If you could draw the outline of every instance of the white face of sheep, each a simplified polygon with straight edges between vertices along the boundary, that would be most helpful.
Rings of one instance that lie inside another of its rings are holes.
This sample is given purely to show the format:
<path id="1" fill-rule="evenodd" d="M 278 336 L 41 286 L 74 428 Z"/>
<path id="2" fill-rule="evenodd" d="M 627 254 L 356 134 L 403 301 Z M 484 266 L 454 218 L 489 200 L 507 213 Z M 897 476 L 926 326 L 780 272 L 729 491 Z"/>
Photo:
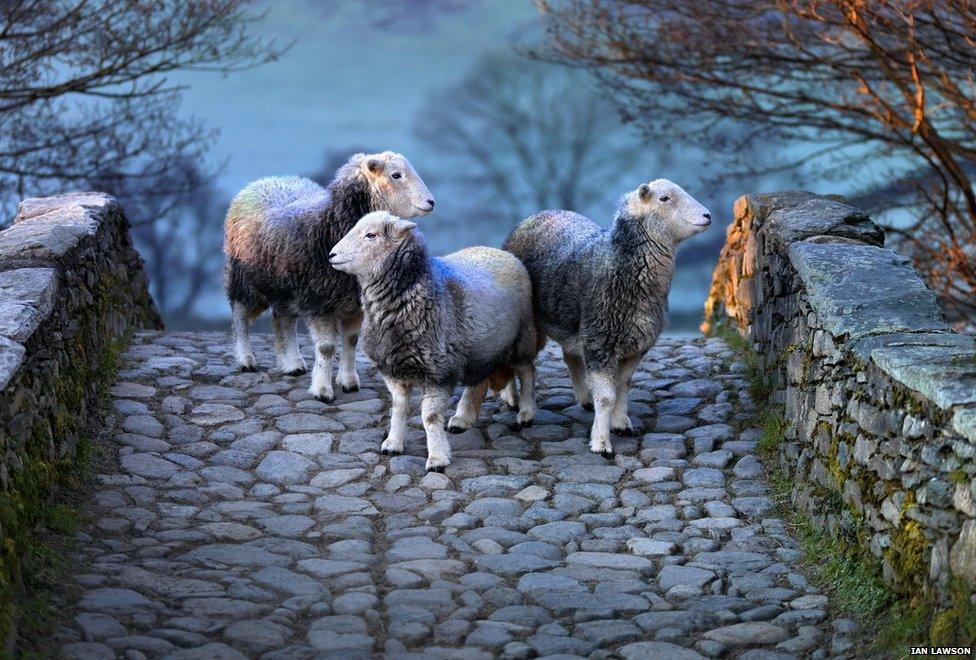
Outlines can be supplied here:
<path id="1" fill-rule="evenodd" d="M 434 199 L 429 190 L 408 160 L 400 154 L 392 152 L 384 152 L 379 154 L 368 155 L 362 159 L 361 166 L 373 193 L 381 208 L 401 218 L 422 217 L 434 209 Z"/>
<path id="2" fill-rule="evenodd" d="M 629 213 L 636 217 L 645 218 L 649 228 L 664 233 L 676 243 L 702 232 L 711 224 L 711 214 L 706 208 L 675 183 L 665 179 L 658 179 L 642 185 L 628 195 L 627 204 Z"/>
<path id="3" fill-rule="evenodd" d="M 355 276 L 364 281 L 368 281 L 379 273 L 387 257 L 394 252 L 410 231 L 416 227 L 416 223 L 405 220 L 386 212 L 379 211 L 365 215 L 357 223 L 334 247 L 329 257 L 329 262 L 335 269 Z"/>

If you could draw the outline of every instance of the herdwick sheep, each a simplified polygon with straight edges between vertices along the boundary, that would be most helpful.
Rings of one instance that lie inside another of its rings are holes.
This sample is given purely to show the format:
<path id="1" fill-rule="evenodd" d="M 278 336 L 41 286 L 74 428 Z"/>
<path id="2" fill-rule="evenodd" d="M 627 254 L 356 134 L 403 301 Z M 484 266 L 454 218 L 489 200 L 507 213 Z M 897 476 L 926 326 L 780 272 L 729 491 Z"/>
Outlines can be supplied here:
<path id="1" fill-rule="evenodd" d="M 271 308 L 278 366 L 287 375 L 300 375 L 307 370 L 296 339 L 297 317 L 304 317 L 316 348 L 310 393 L 324 402 L 333 401 L 332 368 L 339 334 L 343 343 L 337 383 L 345 392 L 359 390 L 359 379 L 355 369 L 355 353 L 361 317 L 358 286 L 354 277 L 335 271 L 328 263 L 328 256 L 336 242 L 351 229 L 362 216 L 374 210 L 386 210 L 408 218 L 424 215 L 432 211 L 435 200 L 406 157 L 389 151 L 377 154 L 355 154 L 338 171 L 326 189 L 302 177 L 268 177 L 250 183 L 232 200 L 225 220 L 225 287 L 232 309 L 232 331 L 236 360 L 243 371 L 256 371 L 257 365 L 249 337 L 249 326 L 266 308 Z"/>
<path id="2" fill-rule="evenodd" d="M 456 433 L 473 426 L 489 385 L 515 372 L 520 383 L 518 426 L 529 425 L 535 413 L 533 360 L 538 351 L 529 276 L 522 264 L 509 253 L 486 247 L 470 247 L 440 258 L 430 256 L 423 236 L 414 230 L 417 224 L 380 211 L 366 216 L 334 248 L 329 262 L 338 270 L 355 275 L 359 281 L 364 319 L 362 329 L 365 352 L 383 376 L 392 396 L 390 430 L 380 449 L 385 455 L 403 452 L 412 387 L 422 387 L 422 419 L 428 446 L 427 470 L 440 471 L 450 463 L 450 447 L 443 424 L 443 415 L 455 386 L 460 382 L 466 387 L 448 427 Z"/>
<path id="3" fill-rule="evenodd" d="M 580 214 L 559 210 L 541 212 L 525 220 L 511 232 L 503 247 L 521 259 L 531 276 L 537 319 L 543 332 L 561 344 L 578 403 L 589 409 L 595 408 L 590 445 L 591 451 L 612 457 L 610 431 L 626 435 L 634 432 L 626 411 L 630 379 L 640 359 L 656 341 L 665 324 L 667 299 L 674 270 L 676 244 L 705 230 L 712 220 L 709 212 L 679 186 L 662 178 L 642 185 L 621 199 L 612 227 L 606 231 Z"/>

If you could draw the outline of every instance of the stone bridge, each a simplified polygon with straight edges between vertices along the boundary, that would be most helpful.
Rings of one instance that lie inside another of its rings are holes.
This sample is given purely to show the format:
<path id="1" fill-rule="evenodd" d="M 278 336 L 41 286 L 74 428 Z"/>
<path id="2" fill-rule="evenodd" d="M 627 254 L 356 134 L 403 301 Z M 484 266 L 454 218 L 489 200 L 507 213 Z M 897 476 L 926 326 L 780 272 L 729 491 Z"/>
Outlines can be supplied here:
<path id="1" fill-rule="evenodd" d="M 80 442 L 94 447 L 96 457 L 83 503 L 84 523 L 64 548 L 70 561 L 55 601 L 61 616 L 45 639 L 21 642 L 64 658 L 571 657 L 611 658 L 834 657 L 855 654 L 859 631 L 853 620 L 836 615 L 829 598 L 805 576 L 796 542 L 767 481 L 771 464 L 757 456 L 759 402 L 751 400 L 748 364 L 720 338 L 663 338 L 636 371 L 630 404 L 636 435 L 612 439 L 617 454 L 611 462 L 586 450 L 591 414 L 575 405 L 566 369 L 550 344 L 539 358 L 539 413 L 533 425 L 517 432 L 513 413 L 490 398 L 477 427 L 452 438 L 455 459 L 443 474 L 424 472 L 425 443 L 419 418 L 413 418 L 404 456 L 379 455 L 389 401 L 376 371 L 360 359 L 363 388 L 326 405 L 307 395 L 308 376 L 288 377 L 274 371 L 269 337 L 254 336 L 262 373 L 238 373 L 225 334 L 161 332 L 123 216 L 110 198 L 89 195 L 27 201 L 14 227 L 0 234 L 0 360 L 4 449 L 0 484 L 17 502 L 38 496 L 19 475 L 44 473 L 41 464 L 73 470 L 71 458 Z M 8 646 L 17 628 L 18 545 L 30 544 L 22 529 L 38 517 L 0 511 L 0 524 L 12 541 L 4 562 Z M 115 381 L 101 384 L 96 377 L 112 363 Z"/>

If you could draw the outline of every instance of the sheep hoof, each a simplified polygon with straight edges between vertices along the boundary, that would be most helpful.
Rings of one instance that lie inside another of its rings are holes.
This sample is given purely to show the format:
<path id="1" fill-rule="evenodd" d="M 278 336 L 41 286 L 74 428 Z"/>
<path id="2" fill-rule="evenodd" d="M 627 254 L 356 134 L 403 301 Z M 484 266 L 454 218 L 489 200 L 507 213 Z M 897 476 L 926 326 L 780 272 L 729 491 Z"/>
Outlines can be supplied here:
<path id="1" fill-rule="evenodd" d="M 306 368 L 298 368 L 287 371 L 283 371 L 283 375 L 288 376 L 299 376 L 303 375 L 308 372 Z"/>
<path id="2" fill-rule="evenodd" d="M 445 469 L 446 466 L 442 465 L 438 465 L 436 466 L 432 466 L 427 468 L 427 472 L 443 473 Z"/>
<path id="3" fill-rule="evenodd" d="M 460 434 L 468 430 L 463 427 L 456 425 L 448 425 L 446 430 L 452 434 Z"/>
<path id="4" fill-rule="evenodd" d="M 400 455 L 403 451 L 393 449 L 381 448 L 380 451 L 381 454 L 391 456 Z"/>
<path id="5" fill-rule="evenodd" d="M 598 452 L 597 453 L 603 457 L 612 460 L 615 454 L 612 449 L 603 450 Z"/>
<path id="6" fill-rule="evenodd" d="M 334 396 L 319 395 L 315 395 L 314 398 L 318 401 L 323 403 L 330 404 L 334 402 L 335 398 Z"/>
<path id="7" fill-rule="evenodd" d="M 520 431 L 532 425 L 532 420 L 528 420 L 526 421 L 517 421 L 514 427 L 516 431 Z"/>
<path id="8" fill-rule="evenodd" d="M 259 367 L 255 364 L 253 365 L 239 365 L 239 370 L 244 373 L 254 373 L 259 372 Z"/>
<path id="9" fill-rule="evenodd" d="M 611 428 L 612 433 L 616 434 L 620 436 L 629 437 L 633 436 L 635 433 L 633 428 L 627 427 L 621 428 Z"/>
<path id="10" fill-rule="evenodd" d="M 349 386 L 343 385 L 341 389 L 344 393 L 355 392 L 359 391 L 359 389 L 360 389 L 358 385 L 353 385 Z"/>

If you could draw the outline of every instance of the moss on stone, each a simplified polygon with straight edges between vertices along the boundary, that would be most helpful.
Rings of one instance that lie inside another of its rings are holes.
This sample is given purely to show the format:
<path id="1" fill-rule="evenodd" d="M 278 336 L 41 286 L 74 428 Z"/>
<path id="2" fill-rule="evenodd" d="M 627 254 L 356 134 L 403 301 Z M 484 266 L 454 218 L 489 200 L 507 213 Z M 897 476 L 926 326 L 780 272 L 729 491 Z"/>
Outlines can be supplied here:
<path id="1" fill-rule="evenodd" d="M 870 534 L 861 524 L 845 533 L 829 534 L 815 527 L 811 518 L 793 505 L 793 494 L 797 483 L 782 466 L 767 474 L 778 512 L 794 530 L 799 539 L 807 573 L 831 596 L 831 607 L 860 620 L 865 637 L 861 650 L 869 654 L 904 653 L 909 644 L 971 644 L 976 637 L 976 610 L 971 589 L 958 579 L 949 584 L 950 604 L 938 604 L 936 595 L 926 581 L 930 548 L 921 524 L 907 515 L 916 504 L 914 493 L 909 490 L 902 508 L 900 524 L 891 535 L 891 546 L 882 552 L 895 574 L 891 585 L 883 579 L 879 560 L 870 553 Z M 832 434 L 827 458 L 829 472 L 841 489 L 848 478 L 855 480 L 865 501 L 878 508 L 885 498 L 903 489 L 898 481 L 883 480 L 852 461 L 844 469 L 837 460 L 840 442 L 845 441 L 853 447 L 854 437 Z M 811 500 L 816 502 L 819 520 L 847 513 L 863 524 L 863 514 L 844 503 L 838 491 L 810 482 L 802 482 Z M 768 424 L 773 417 L 768 409 L 747 424 L 763 426 L 764 434 L 756 448 L 770 458 L 776 455 L 788 423 L 780 414 L 781 425 Z M 896 404 L 911 413 L 925 415 L 939 423 L 937 416 L 909 393 L 895 388 Z M 728 341 L 741 354 L 748 365 L 758 365 L 750 374 L 751 379 L 762 379 L 761 360 L 735 331 L 731 331 L 740 341 Z M 959 469 L 949 478 L 955 483 L 968 482 L 968 476 Z M 757 383 L 751 390 L 769 393 L 772 389 L 768 383 Z M 861 390 L 855 389 L 850 398 L 856 400 L 870 398 Z M 761 409 L 765 398 L 755 398 Z"/>
<path id="2" fill-rule="evenodd" d="M 0 595 L 0 640 L 9 640 L 15 628 L 23 628 L 28 635 L 38 635 L 49 617 L 44 590 L 54 586 L 49 579 L 61 555 L 51 551 L 47 537 L 70 531 L 70 521 L 77 518 L 67 500 L 85 481 L 92 452 L 92 443 L 78 437 L 87 421 L 81 413 L 98 403 L 96 396 L 107 388 L 114 378 L 118 358 L 126 342 L 124 338 L 114 339 L 105 334 L 104 320 L 128 304 L 113 294 L 119 284 L 109 273 L 96 282 L 93 304 L 78 319 L 78 331 L 64 345 L 62 367 L 51 385 L 53 406 L 35 419 L 20 457 L 23 465 L 11 474 L 7 488 L 0 492 Z M 84 342 L 86 337 L 104 343 L 99 359 L 93 360 Z"/>
<path id="3" fill-rule="evenodd" d="M 953 471 L 949 474 L 949 481 L 955 484 L 960 485 L 966 485 L 969 481 L 969 477 L 965 471 L 960 468 Z"/>

